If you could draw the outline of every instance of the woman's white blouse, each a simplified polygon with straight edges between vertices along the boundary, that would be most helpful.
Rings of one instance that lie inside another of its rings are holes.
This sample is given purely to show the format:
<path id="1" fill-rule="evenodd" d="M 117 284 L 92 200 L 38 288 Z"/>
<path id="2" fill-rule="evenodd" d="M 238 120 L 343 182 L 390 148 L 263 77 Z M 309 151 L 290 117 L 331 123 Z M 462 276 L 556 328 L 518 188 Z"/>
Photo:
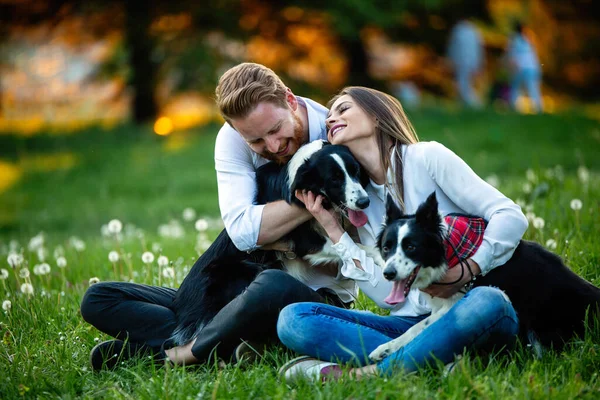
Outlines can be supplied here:
<path id="1" fill-rule="evenodd" d="M 440 143 L 434 142 L 422 142 L 402 147 L 404 170 L 403 174 L 405 213 L 414 214 L 419 206 L 435 190 L 441 214 L 458 213 L 480 216 L 488 221 L 482 244 L 472 258 L 480 267 L 483 275 L 508 261 L 512 256 L 527 227 L 528 223 L 519 206 L 483 180 L 459 157 Z M 414 316 L 425 314 L 430 311 L 423 293 L 416 289 L 411 290 L 405 302 L 393 307 L 384 302 L 393 285 L 383 277 L 381 268 L 346 234 L 333 246 L 343 261 L 341 275 L 355 280 L 362 291 L 382 308 L 391 309 L 391 315 Z M 361 243 L 367 246 L 375 246 L 377 237 L 385 220 L 385 206 L 386 190 L 383 185 L 378 185 L 372 182 L 367 189 L 371 201 L 369 207 L 365 210 L 369 222 L 358 230 Z M 391 169 L 388 173 L 388 182 L 392 182 L 393 174 Z M 363 269 L 357 268 L 354 260 L 359 261 Z"/>

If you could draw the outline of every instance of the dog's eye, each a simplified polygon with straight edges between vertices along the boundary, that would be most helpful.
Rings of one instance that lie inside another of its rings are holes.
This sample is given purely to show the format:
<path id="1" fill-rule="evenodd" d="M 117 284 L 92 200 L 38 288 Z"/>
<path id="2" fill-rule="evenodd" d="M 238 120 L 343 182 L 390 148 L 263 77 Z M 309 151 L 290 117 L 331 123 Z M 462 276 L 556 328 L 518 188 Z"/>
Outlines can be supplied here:
<path id="1" fill-rule="evenodd" d="M 389 252 L 389 248 L 386 246 L 382 248 L 382 252 L 384 253 L 388 253 Z"/>
<path id="2" fill-rule="evenodd" d="M 413 251 L 415 250 L 415 246 L 411 245 L 407 245 L 405 249 L 408 251 Z"/>

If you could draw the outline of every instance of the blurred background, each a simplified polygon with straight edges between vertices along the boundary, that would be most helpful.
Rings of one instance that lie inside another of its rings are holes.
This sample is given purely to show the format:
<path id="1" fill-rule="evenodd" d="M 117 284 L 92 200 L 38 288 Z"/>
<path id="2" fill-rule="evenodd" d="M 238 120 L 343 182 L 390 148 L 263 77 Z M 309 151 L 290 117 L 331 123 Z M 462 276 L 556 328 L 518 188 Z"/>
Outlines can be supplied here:
<path id="1" fill-rule="evenodd" d="M 114 126 L 125 121 L 152 122 L 157 134 L 204 124 L 217 117 L 211 97 L 218 78 L 229 67 L 248 60 L 264 64 L 275 70 L 296 93 L 325 102 L 336 91 L 347 84 L 373 86 L 397 95 L 410 105 L 428 104 L 460 98 L 449 50 L 452 30 L 462 20 L 468 19 L 480 37 L 482 60 L 472 83 L 481 105 L 504 106 L 511 101 L 506 92 L 510 79 L 510 64 L 505 58 L 516 22 L 524 24 L 524 33 L 537 53 L 541 67 L 543 111 L 551 113 L 586 103 L 592 115 L 600 110 L 589 105 L 598 100 L 600 81 L 600 15 L 592 10 L 592 0 L 498 0 L 476 1 L 442 0 L 412 1 L 296 1 L 276 2 L 257 0 L 183 1 L 95 1 L 0 0 L 0 131 L 30 135 L 42 131 L 76 131 L 90 125 Z M 516 101 L 517 112 L 530 112 L 534 109 L 525 93 Z"/>
<path id="2" fill-rule="evenodd" d="M 213 93 L 220 74 L 244 60 L 261 63 L 274 69 L 295 93 L 323 103 L 345 85 L 363 85 L 378 88 L 399 97 L 423 140 L 441 140 L 469 162 L 480 175 L 521 176 L 527 168 L 563 166 L 573 171 L 583 165 L 594 168 L 600 159 L 591 156 L 600 141 L 600 17 L 591 0 L 497 0 L 477 1 L 455 0 L 349 0 L 272 2 L 267 0 L 169 1 L 103 1 L 0 0 L 0 233 L 34 234 L 41 230 L 96 232 L 101 223 L 115 216 L 149 226 L 179 217 L 183 207 L 192 207 L 201 214 L 219 215 L 212 153 L 215 136 L 222 122 L 214 106 Z"/>

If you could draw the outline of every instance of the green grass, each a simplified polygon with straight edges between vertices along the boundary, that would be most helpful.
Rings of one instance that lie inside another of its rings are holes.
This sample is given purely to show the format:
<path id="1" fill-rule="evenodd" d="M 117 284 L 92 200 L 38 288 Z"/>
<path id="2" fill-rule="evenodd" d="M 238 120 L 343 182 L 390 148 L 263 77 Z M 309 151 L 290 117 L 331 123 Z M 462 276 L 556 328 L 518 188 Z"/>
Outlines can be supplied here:
<path id="1" fill-rule="evenodd" d="M 312 385 L 307 383 L 291 388 L 277 381 L 276 368 L 294 355 L 276 347 L 262 361 L 243 369 L 231 365 L 222 369 L 212 364 L 189 368 L 157 367 L 142 361 L 130 362 L 114 372 L 92 373 L 88 366 L 89 349 L 107 337 L 82 321 L 77 308 L 92 276 L 102 280 L 129 279 L 129 264 L 136 282 L 177 286 L 198 256 L 220 229 L 212 150 L 218 126 L 210 126 L 161 138 L 152 134 L 150 128 L 125 126 L 109 131 L 91 129 L 75 136 L 44 135 L 31 138 L 0 136 L 0 160 L 18 167 L 23 174 L 16 184 L 0 194 L 0 266 L 11 274 L 0 285 L 0 300 L 10 299 L 13 309 L 0 315 L 0 398 L 131 398 L 135 399 L 240 398 L 520 398 L 598 398 L 600 394 L 600 327 L 591 327 L 588 336 L 572 343 L 563 354 L 548 353 L 536 360 L 527 347 L 499 357 L 467 357 L 464 367 L 445 379 L 436 367 L 428 367 L 416 374 Z M 574 271 L 600 286 L 600 156 L 600 129 L 597 122 L 573 114 L 534 116 L 507 114 L 421 110 L 410 115 L 422 140 L 439 140 L 464 158 L 480 176 L 499 180 L 499 188 L 545 222 L 540 230 L 531 225 L 525 237 L 550 246 L 555 241 L 555 252 L 563 257 Z M 25 280 L 5 262 L 11 246 L 22 252 L 31 271 L 39 262 L 37 252 L 28 249 L 30 239 L 42 231 L 51 274 L 29 276 L 35 292 L 31 297 L 20 293 L 19 287 Z M 176 272 L 174 280 L 162 277 L 156 264 L 144 265 L 140 255 L 146 250 L 169 257 Z M 101 227 L 116 217 L 126 225 L 119 240 L 102 235 Z M 164 237 L 160 227 L 169 223 L 182 229 L 182 237 Z M 113 266 L 107 259 L 109 251 L 118 249 L 130 258 Z M 195 219 L 203 217 L 209 221 L 209 229 L 201 235 L 194 228 Z M 57 268 L 54 253 L 62 250 L 69 265 L 63 269 Z M 189 222 L 181 218 L 184 208 L 192 207 L 198 216 Z M 68 155 L 71 167 L 62 169 L 56 159 Z M 569 203 L 576 197 L 584 205 L 578 212 L 571 209 Z M 359 307 L 376 310 L 373 304 L 361 297 Z M 74 236 L 85 242 L 85 250 L 76 250 Z M 587 182 L 579 176 L 589 171 Z"/>

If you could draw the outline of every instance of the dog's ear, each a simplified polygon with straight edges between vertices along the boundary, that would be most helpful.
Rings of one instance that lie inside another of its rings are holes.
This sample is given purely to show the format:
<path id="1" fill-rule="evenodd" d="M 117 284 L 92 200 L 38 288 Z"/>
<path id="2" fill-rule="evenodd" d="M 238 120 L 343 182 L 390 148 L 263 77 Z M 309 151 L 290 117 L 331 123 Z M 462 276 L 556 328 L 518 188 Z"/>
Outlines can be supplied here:
<path id="1" fill-rule="evenodd" d="M 392 222 L 401 218 L 405 215 L 403 213 L 400 209 L 396 204 L 392 196 L 388 193 L 386 200 L 386 218 L 385 222 L 387 226 Z"/>
<path id="2" fill-rule="evenodd" d="M 441 218 L 438 211 L 438 204 L 435 191 L 430 195 L 429 195 L 425 202 L 420 205 L 416 212 L 415 218 L 418 224 L 432 228 L 438 227 L 441 222 Z"/>

